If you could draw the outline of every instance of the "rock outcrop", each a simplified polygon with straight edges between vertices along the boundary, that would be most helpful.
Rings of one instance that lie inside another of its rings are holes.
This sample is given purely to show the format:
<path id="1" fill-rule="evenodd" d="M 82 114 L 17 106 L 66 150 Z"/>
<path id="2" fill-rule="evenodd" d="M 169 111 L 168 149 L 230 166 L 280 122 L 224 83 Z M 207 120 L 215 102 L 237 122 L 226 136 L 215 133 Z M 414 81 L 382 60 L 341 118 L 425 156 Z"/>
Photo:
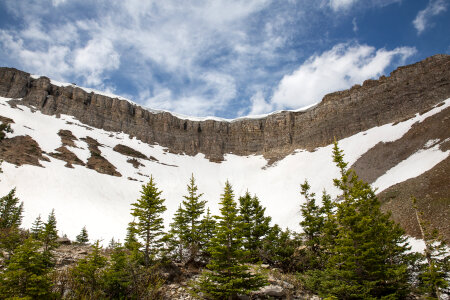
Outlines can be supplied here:
<path id="1" fill-rule="evenodd" d="M 331 143 L 334 138 L 341 139 L 372 127 L 403 120 L 412 116 L 417 112 L 425 110 L 450 96 L 450 55 L 436 55 L 415 64 L 399 68 L 391 73 L 389 77 L 382 76 L 377 80 L 367 80 L 361 85 L 355 85 L 351 89 L 326 95 L 320 104 L 305 111 L 294 112 L 286 111 L 275 113 L 261 119 L 238 119 L 230 122 L 213 120 L 197 121 L 179 118 L 167 112 L 153 112 L 127 101 L 87 92 L 73 85 L 65 86 L 56 86 L 46 77 L 35 79 L 25 72 L 9 68 L 0 68 L 0 96 L 14 98 L 23 98 L 22 103 L 33 106 L 46 114 L 52 115 L 67 114 L 75 117 L 85 124 L 110 131 L 122 131 L 136 137 L 146 143 L 162 145 L 172 152 L 193 155 L 203 152 L 211 161 L 220 161 L 227 152 L 239 155 L 262 154 L 271 161 L 275 161 L 300 148 L 309 150 Z"/>

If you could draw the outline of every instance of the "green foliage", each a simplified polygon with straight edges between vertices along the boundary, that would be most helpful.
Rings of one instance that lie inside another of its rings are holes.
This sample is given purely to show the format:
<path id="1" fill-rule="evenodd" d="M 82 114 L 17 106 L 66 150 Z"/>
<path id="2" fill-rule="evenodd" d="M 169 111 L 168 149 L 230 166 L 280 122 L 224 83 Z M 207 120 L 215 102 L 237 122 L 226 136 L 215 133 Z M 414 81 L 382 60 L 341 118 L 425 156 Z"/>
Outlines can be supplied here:
<path id="1" fill-rule="evenodd" d="M 113 249 L 111 255 L 110 262 L 103 274 L 103 282 L 106 295 L 108 295 L 108 298 L 115 299 L 122 299 L 126 298 L 129 293 L 129 286 L 131 285 L 131 281 L 129 269 L 129 263 L 127 254 L 122 246 L 116 245 Z"/>
<path id="2" fill-rule="evenodd" d="M 249 256 L 248 258 L 250 262 L 257 262 L 261 260 L 262 244 L 263 239 L 270 231 L 270 225 L 271 218 L 266 216 L 265 215 L 265 211 L 256 195 L 252 197 L 247 190 L 245 195 L 239 198 L 240 208 L 239 207 L 241 219 L 243 224 L 242 228 L 243 244 L 244 249 L 249 250 Z"/>
<path id="3" fill-rule="evenodd" d="M 183 261 L 185 256 L 184 253 L 187 243 L 185 236 L 187 232 L 188 228 L 187 220 L 183 209 L 180 204 L 179 208 L 177 210 L 174 215 L 173 221 L 170 225 L 170 230 L 168 234 L 164 238 L 164 242 L 166 246 L 166 252 L 170 257 L 176 261 L 181 262 Z"/>
<path id="4" fill-rule="evenodd" d="M 48 275 L 50 270 L 46 265 L 46 260 L 43 254 L 37 250 L 42 246 L 38 241 L 29 238 L 24 241 L 22 245 L 17 248 L 14 254 L 11 258 L 4 272 L 0 274 L 0 293 L 3 297 L 17 299 L 51 299 L 55 296 L 50 292 L 51 286 L 51 282 Z"/>
<path id="5" fill-rule="evenodd" d="M 20 227 L 22 221 L 23 215 L 22 217 L 23 211 L 23 202 L 19 204 L 19 199 L 15 195 L 15 187 L 7 195 L 0 198 L 0 229 L 5 229 L 15 227 Z"/>
<path id="6" fill-rule="evenodd" d="M 187 185 L 188 195 L 182 196 L 186 199 L 182 201 L 183 208 L 180 208 L 180 214 L 178 222 L 179 223 L 180 235 L 182 242 L 186 243 L 189 253 L 188 262 L 192 262 L 196 260 L 202 243 L 201 224 L 201 215 L 204 215 L 206 201 L 200 200 L 203 194 L 198 192 L 198 188 L 195 183 L 195 179 L 192 173 L 189 184 Z M 180 223 L 185 221 L 185 227 Z"/>
<path id="7" fill-rule="evenodd" d="M 44 251 L 47 252 L 57 247 L 57 245 L 56 241 L 58 238 L 57 224 L 54 209 L 53 209 L 49 215 L 47 221 L 44 225 L 41 238 L 44 244 Z"/>
<path id="8" fill-rule="evenodd" d="M 0 198 L 0 249 L 4 250 L 8 254 L 7 258 L 11 256 L 17 246 L 19 246 L 24 239 L 24 234 L 19 228 L 21 224 L 23 216 L 23 203 L 19 203 L 19 199 L 15 195 L 15 189 L 13 189 L 5 196 Z M 0 251 L 0 255 L 3 256 L 2 250 Z"/>
<path id="9" fill-rule="evenodd" d="M 199 282 L 198 290 L 204 293 L 207 297 L 215 299 L 224 299 L 231 298 L 239 294 L 246 294 L 267 284 L 265 280 L 261 275 L 251 274 L 248 266 L 243 263 L 248 253 L 242 249 L 242 223 L 241 218 L 238 214 L 238 211 L 231 185 L 227 180 L 220 204 L 220 209 L 221 215 L 217 217 L 218 221 L 216 226 L 215 235 L 212 239 L 210 248 L 211 260 L 207 266 L 208 270 L 204 271 Z"/>
<path id="10" fill-rule="evenodd" d="M 83 245 L 88 243 L 89 241 L 88 233 L 86 227 L 87 226 L 83 226 L 83 228 L 81 230 L 80 234 L 76 236 L 76 242 Z"/>
<path id="11" fill-rule="evenodd" d="M 341 177 L 334 180 L 335 186 L 339 188 L 342 193 L 336 205 L 336 211 L 334 215 L 334 221 L 337 227 L 337 234 L 329 254 L 325 269 L 320 275 L 320 281 L 319 292 L 321 296 L 335 296 L 341 299 L 374 298 L 400 298 L 405 296 L 408 291 L 408 281 L 409 277 L 406 252 L 408 248 L 403 232 L 397 224 L 390 220 L 389 215 L 381 212 L 379 202 L 372 188 L 366 183 L 360 180 L 353 170 L 347 170 L 347 164 L 343 159 L 343 153 L 335 142 L 333 153 L 333 158 L 340 171 Z"/>
<path id="12" fill-rule="evenodd" d="M 131 250 L 133 250 L 140 247 L 141 246 L 137 238 L 137 231 L 135 222 L 133 221 L 128 224 L 126 238 L 125 236 L 125 241 L 124 245 L 126 249 Z"/>
<path id="13" fill-rule="evenodd" d="M 36 240 L 40 240 L 41 237 L 44 229 L 44 224 L 42 220 L 40 214 L 33 223 L 30 232 L 31 232 L 31 236 Z"/>
<path id="14" fill-rule="evenodd" d="M 296 238 L 292 231 L 288 229 L 283 231 L 276 223 L 272 228 L 271 226 L 269 233 L 263 242 L 263 257 L 264 261 L 268 263 L 272 266 L 280 269 L 284 272 L 295 272 L 298 268 L 299 258 L 296 254 L 296 251 L 300 245 L 300 241 Z"/>
<path id="15" fill-rule="evenodd" d="M 299 223 L 303 230 L 302 237 L 306 247 L 303 252 L 304 256 L 302 263 L 302 271 L 308 270 L 319 269 L 324 267 L 328 257 L 328 249 L 332 247 L 337 234 L 333 216 L 334 204 L 331 200 L 331 197 L 324 190 L 322 197 L 322 206 L 316 205 L 315 193 L 311 193 L 309 184 L 306 180 L 301 186 L 301 193 L 304 197 L 305 201 L 301 206 L 301 213 L 304 219 Z"/>
<path id="16" fill-rule="evenodd" d="M 204 209 L 206 201 L 200 199 L 203 194 L 198 194 L 198 188 L 195 183 L 195 177 L 192 175 L 187 186 L 188 194 L 184 196 L 184 199 L 175 213 L 169 234 L 166 237 L 167 246 L 169 251 L 174 252 L 174 257 L 177 261 L 189 263 L 193 263 L 198 260 L 202 245 L 204 244 L 201 230 L 202 226 L 201 215 L 204 214 Z"/>
<path id="17" fill-rule="evenodd" d="M 200 228 L 199 228 L 201 236 L 201 242 L 200 244 L 201 254 L 204 259 L 209 259 L 210 256 L 208 251 L 207 250 L 214 235 L 216 225 L 216 221 L 210 212 L 210 209 L 208 208 L 206 213 L 202 220 L 201 221 Z"/>
<path id="18" fill-rule="evenodd" d="M 163 232 L 163 227 L 164 229 L 162 214 L 166 209 L 164 205 L 164 199 L 160 197 L 162 192 L 158 190 L 154 181 L 153 176 L 151 176 L 148 184 L 142 186 L 141 197 L 137 202 L 132 204 L 133 208 L 132 209 L 131 215 L 136 218 L 135 227 L 136 234 L 143 240 L 144 254 L 144 265 L 149 266 L 151 261 L 158 255 L 163 244 L 162 240 Z"/>
<path id="19" fill-rule="evenodd" d="M 76 265 L 71 271 L 73 283 L 72 291 L 76 299 L 97 299 L 103 297 L 103 292 L 101 288 L 103 282 L 102 278 L 103 274 L 103 269 L 106 265 L 107 259 L 101 254 L 101 245 L 100 247 L 98 239 L 92 246 L 92 251 L 85 259 L 80 259 Z"/>

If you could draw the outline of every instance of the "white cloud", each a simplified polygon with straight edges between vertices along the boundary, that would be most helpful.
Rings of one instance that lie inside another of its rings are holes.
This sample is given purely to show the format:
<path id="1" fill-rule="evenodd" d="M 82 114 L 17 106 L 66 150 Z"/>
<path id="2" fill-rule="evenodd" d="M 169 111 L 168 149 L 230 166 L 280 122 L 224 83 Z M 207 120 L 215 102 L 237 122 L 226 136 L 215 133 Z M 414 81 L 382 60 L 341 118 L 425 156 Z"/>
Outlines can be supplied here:
<path id="1" fill-rule="evenodd" d="M 140 99 L 144 99 L 145 106 L 154 109 L 160 109 L 191 116 L 210 116 L 214 112 L 224 109 L 236 95 L 237 91 L 235 80 L 232 76 L 214 72 L 211 72 L 200 75 L 201 83 L 195 88 L 186 92 L 181 95 L 175 96 L 170 89 L 164 87 L 158 86 L 152 93 L 147 89 L 142 90 L 139 96 Z"/>
<path id="2" fill-rule="evenodd" d="M 253 95 L 250 100 L 251 104 L 251 109 L 248 115 L 257 115 L 267 113 L 273 111 L 273 104 L 265 101 L 264 96 L 261 91 L 259 91 Z"/>
<path id="3" fill-rule="evenodd" d="M 226 110 L 231 107 L 239 112 L 252 94 L 250 112 L 256 114 L 287 106 L 297 107 L 302 104 L 290 100 L 289 81 L 295 82 L 295 73 L 284 77 L 272 98 L 263 99 L 287 72 L 292 72 L 292 64 L 304 58 L 307 52 L 316 45 L 325 45 L 330 41 L 318 34 L 311 38 L 310 29 L 318 25 L 310 20 L 323 12 L 324 7 L 333 18 L 336 14 L 329 12 L 334 9 L 345 12 L 354 7 L 362 8 L 363 1 L 353 0 L 321 0 L 322 6 L 317 6 L 315 1 L 296 1 L 276 2 L 272 0 L 250 0 L 180 1 L 176 0 L 158 1 L 154 0 L 142 1 L 137 0 L 80 2 L 75 5 L 65 0 L 47 0 L 45 10 L 33 0 L 5 0 L 8 11 L 23 22 L 23 26 L 11 28 L 0 32 L 0 54 L 6 63 L 31 72 L 49 76 L 60 81 L 71 82 L 101 90 L 109 87 L 105 85 L 105 79 L 122 77 L 125 82 L 116 86 L 126 87 L 136 102 L 145 103 L 153 108 L 159 108 L 192 115 L 216 115 L 226 111 L 228 117 L 237 113 Z M 400 0 L 368 0 L 369 6 L 383 6 Z M 354 30 L 358 26 L 354 18 Z M 378 52 L 372 56 L 382 57 Z M 339 88 L 344 84 L 333 84 Z M 341 80 L 345 83 L 354 81 Z"/>
<path id="4" fill-rule="evenodd" d="M 343 10 L 350 8 L 353 4 L 357 2 L 359 0 L 330 0 L 329 4 L 330 6 L 334 11 Z"/>
<path id="5" fill-rule="evenodd" d="M 358 27 L 356 17 L 354 17 L 352 21 L 353 28 L 353 32 L 357 33 L 356 32 L 358 31 Z"/>
<path id="6" fill-rule="evenodd" d="M 100 86 L 102 83 L 102 75 L 105 71 L 117 69 L 120 64 L 120 55 L 115 50 L 112 42 L 106 39 L 101 38 L 99 39 L 91 39 L 84 48 L 77 49 L 74 53 L 74 61 L 73 65 L 76 72 L 81 72 L 86 78 L 86 83 L 89 85 Z"/>
<path id="7" fill-rule="evenodd" d="M 401 3 L 402 0 L 367 0 L 363 1 L 357 0 L 325 0 L 328 2 L 324 2 L 335 12 L 347 12 L 356 5 L 359 8 L 366 9 L 372 7 L 382 7 L 390 5 L 394 3 Z M 324 3 L 322 1 L 322 7 Z"/>
<path id="8" fill-rule="evenodd" d="M 407 47 L 396 48 L 392 50 L 378 49 L 365 45 L 338 44 L 330 50 L 325 52 L 320 55 L 314 55 L 307 60 L 295 71 L 292 74 L 284 76 L 277 87 L 271 100 L 271 104 L 278 109 L 282 109 L 286 108 L 295 109 L 303 107 L 311 104 L 320 101 L 325 94 L 336 91 L 348 88 L 367 79 L 380 76 L 383 72 L 397 57 L 402 65 L 406 59 L 415 53 L 415 49 Z"/>
<path id="9" fill-rule="evenodd" d="M 24 46 L 24 42 L 22 39 L 13 37 L 12 35 L 5 31 L 0 31 L 0 41 L 4 48 L 9 52 L 14 53 L 17 59 L 22 62 L 24 68 L 28 71 L 36 74 L 49 76 L 57 80 L 63 80 L 65 75 L 72 69 L 66 61 L 70 51 L 69 47 L 63 46 L 53 45 L 43 50 L 30 51 Z"/>
<path id="10" fill-rule="evenodd" d="M 417 31 L 418 35 L 419 35 L 423 32 L 431 25 L 430 23 L 430 19 L 434 16 L 446 11 L 447 9 L 447 4 L 445 0 L 430 0 L 426 8 L 420 11 L 419 12 L 413 22 L 413 24 Z"/>
<path id="11" fill-rule="evenodd" d="M 52 0 L 52 2 L 53 6 L 57 7 L 58 6 L 61 4 L 63 4 L 67 1 L 65 0 Z"/>

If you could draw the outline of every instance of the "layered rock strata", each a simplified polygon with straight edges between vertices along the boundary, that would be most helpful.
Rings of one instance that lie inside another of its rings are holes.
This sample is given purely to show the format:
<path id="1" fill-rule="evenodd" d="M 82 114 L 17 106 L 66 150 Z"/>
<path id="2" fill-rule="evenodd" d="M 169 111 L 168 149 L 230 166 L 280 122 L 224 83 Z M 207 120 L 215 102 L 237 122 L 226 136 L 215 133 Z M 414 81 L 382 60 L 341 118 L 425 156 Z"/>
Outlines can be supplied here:
<path id="1" fill-rule="evenodd" d="M 72 115 L 85 124 L 110 131 L 122 131 L 136 137 L 144 142 L 164 146 L 171 152 L 192 155 L 203 152 L 211 161 L 220 161 L 227 152 L 239 155 L 262 154 L 271 161 L 277 160 L 300 148 L 309 150 L 331 143 L 334 138 L 341 139 L 370 128 L 392 122 L 398 122 L 428 108 L 445 99 L 450 97 L 450 55 L 436 55 L 415 64 L 399 68 L 391 73 L 389 77 L 382 76 L 377 80 L 366 80 L 362 85 L 355 85 L 351 89 L 326 95 L 318 105 L 307 110 L 298 112 L 286 111 L 275 113 L 259 119 L 237 119 L 229 122 L 213 120 L 195 121 L 177 117 L 167 112 L 153 112 L 127 101 L 87 92 L 73 85 L 65 86 L 55 86 L 47 77 L 32 78 L 29 73 L 9 68 L 0 68 L 0 96 L 14 98 L 23 98 L 22 103 L 33 106 L 44 114 L 53 115 L 65 114 Z"/>

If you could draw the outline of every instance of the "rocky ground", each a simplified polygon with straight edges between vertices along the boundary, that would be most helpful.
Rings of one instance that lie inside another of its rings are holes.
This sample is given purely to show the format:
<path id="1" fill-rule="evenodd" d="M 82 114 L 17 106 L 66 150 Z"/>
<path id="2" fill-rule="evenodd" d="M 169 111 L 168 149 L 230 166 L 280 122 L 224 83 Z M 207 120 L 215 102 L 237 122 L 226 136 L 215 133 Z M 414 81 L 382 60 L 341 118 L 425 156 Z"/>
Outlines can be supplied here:
<path id="1" fill-rule="evenodd" d="M 320 299 L 318 296 L 310 294 L 303 289 L 301 283 L 296 276 L 283 274 L 279 270 L 271 268 L 267 265 L 256 266 L 252 266 L 254 271 L 264 274 L 270 284 L 266 286 L 248 296 L 242 295 L 237 299 L 245 300 L 268 299 Z M 171 264 L 170 267 L 166 267 L 162 269 L 161 274 L 165 281 L 165 283 L 162 287 L 164 299 L 178 299 L 191 300 L 198 299 L 193 295 L 191 287 L 200 276 L 201 269 L 189 267 L 189 268 L 179 264 Z M 62 244 L 54 252 L 57 271 L 66 270 L 75 264 L 78 260 L 86 257 L 92 250 L 91 246 L 71 244 L 67 239 L 62 239 Z M 109 249 L 104 249 L 104 255 L 109 256 Z"/>

